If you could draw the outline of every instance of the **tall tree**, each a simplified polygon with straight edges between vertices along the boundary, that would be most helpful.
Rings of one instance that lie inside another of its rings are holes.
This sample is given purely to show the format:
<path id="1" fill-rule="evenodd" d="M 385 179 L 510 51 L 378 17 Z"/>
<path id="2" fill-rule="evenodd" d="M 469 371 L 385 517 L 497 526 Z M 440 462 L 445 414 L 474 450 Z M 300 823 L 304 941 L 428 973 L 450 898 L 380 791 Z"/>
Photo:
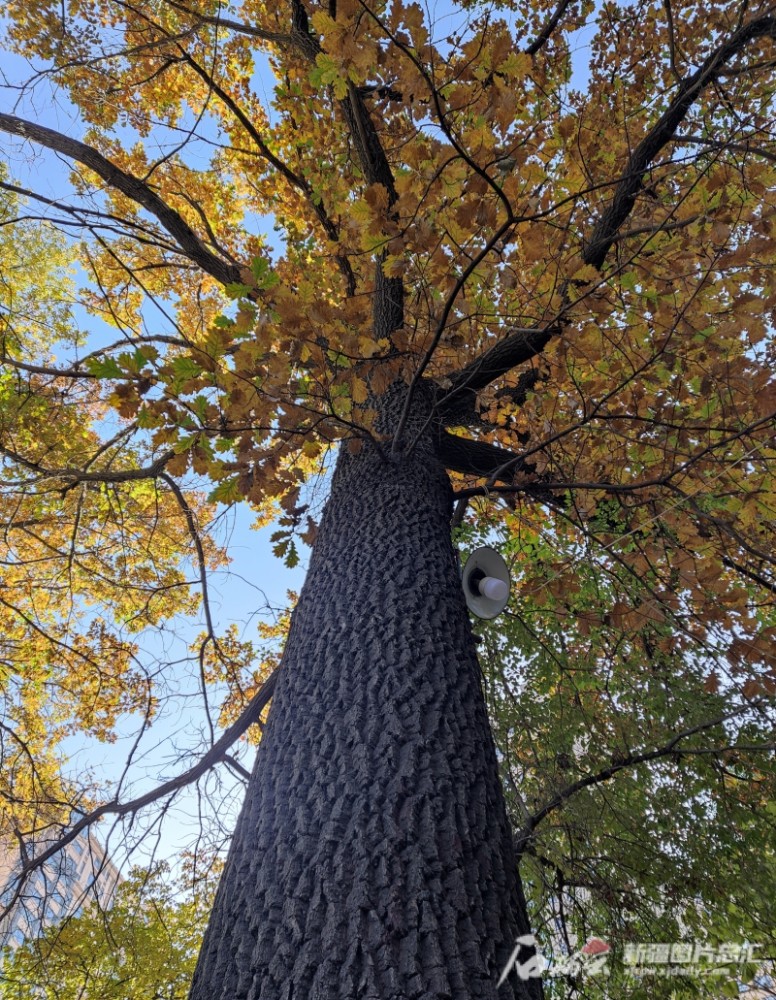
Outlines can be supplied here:
<path id="1" fill-rule="evenodd" d="M 593 546 L 601 617 L 592 624 L 650 622 L 644 671 L 671 657 L 699 655 L 696 690 L 734 690 L 761 719 L 774 692 L 773 447 L 774 159 L 771 106 L 776 8 L 766 2 L 560 3 L 462 2 L 433 14 L 416 4 L 339 0 L 328 3 L 178 3 L 11 1 L 9 39 L 38 67 L 36 79 L 78 107 L 84 127 L 66 132 L 19 114 L 0 113 L 0 129 L 30 147 L 51 150 L 73 167 L 71 190 L 53 196 L 31 182 L 26 193 L 62 225 L 85 234 L 82 263 L 93 282 L 89 307 L 120 329 L 120 345 L 45 368 L 74 402 L 85 386 L 121 419 L 121 453 L 137 456 L 119 472 L 99 447 L 62 464 L 15 449 L 12 456 L 61 492 L 75 482 L 157 482 L 180 504 L 203 568 L 202 538 L 186 492 L 187 473 L 214 480 L 211 501 L 246 499 L 264 515 L 282 506 L 279 553 L 295 559 L 297 534 L 314 545 L 307 581 L 296 607 L 268 719 L 195 977 L 193 998 L 537 996 L 536 980 L 495 983 L 515 937 L 529 927 L 450 531 L 454 482 L 460 505 L 477 495 L 507 499 L 505 522 L 519 541 L 524 522 Z M 299 492 L 334 442 L 340 447 L 321 525 L 310 519 Z M 572 562 L 545 572 L 543 586 L 557 610 L 576 584 Z M 267 687 L 213 748 L 211 763 L 266 702 Z M 621 572 L 645 582 L 610 606 L 608 581 Z M 209 618 L 202 659 L 223 650 Z M 525 850 L 546 812 L 539 810 L 516 845 Z M 31 367 L 17 348 L 3 358 L 15 373 Z M 274 246 L 255 224 L 271 216 L 279 236 Z"/>

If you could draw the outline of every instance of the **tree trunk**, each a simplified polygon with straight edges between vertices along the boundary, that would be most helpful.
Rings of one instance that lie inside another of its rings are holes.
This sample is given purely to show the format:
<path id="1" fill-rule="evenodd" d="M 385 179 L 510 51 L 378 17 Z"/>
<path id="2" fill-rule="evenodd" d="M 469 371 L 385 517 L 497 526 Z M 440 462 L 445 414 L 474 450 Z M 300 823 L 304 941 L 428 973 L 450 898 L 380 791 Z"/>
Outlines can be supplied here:
<path id="1" fill-rule="evenodd" d="M 539 981 L 521 982 L 514 973 L 498 992 L 495 984 L 518 935 L 529 933 L 481 685 L 480 672 L 450 535 L 451 491 L 448 477 L 434 455 L 431 433 L 425 434 L 409 456 L 391 463 L 368 444 L 356 455 L 343 448 L 299 603 L 295 612 L 274 699 L 195 974 L 191 1000 L 463 1000 L 540 996 Z M 421 391 L 414 424 L 417 430 L 429 412 Z"/>

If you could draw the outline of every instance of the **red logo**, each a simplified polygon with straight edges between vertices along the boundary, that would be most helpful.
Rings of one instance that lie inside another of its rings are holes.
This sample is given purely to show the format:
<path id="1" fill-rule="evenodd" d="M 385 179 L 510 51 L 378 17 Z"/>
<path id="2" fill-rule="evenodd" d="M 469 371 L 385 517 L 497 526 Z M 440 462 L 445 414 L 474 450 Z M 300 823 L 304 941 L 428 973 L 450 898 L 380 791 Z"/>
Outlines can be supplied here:
<path id="1" fill-rule="evenodd" d="M 581 950 L 582 954 L 592 956 L 604 954 L 610 951 L 610 946 L 604 941 L 602 939 L 593 937 L 588 940 Z"/>

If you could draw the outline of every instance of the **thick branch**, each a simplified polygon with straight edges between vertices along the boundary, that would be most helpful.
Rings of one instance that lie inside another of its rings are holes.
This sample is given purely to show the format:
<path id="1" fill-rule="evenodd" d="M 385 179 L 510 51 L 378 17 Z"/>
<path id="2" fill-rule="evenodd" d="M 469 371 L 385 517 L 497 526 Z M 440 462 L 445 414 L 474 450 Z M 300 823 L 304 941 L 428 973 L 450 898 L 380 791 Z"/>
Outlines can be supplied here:
<path id="1" fill-rule="evenodd" d="M 476 404 L 476 394 L 462 387 L 461 391 L 454 396 L 446 395 L 441 415 L 443 424 L 447 426 L 466 426 L 482 428 L 487 422 L 480 413 Z M 521 373 L 515 386 L 504 386 L 495 393 L 496 398 L 508 405 L 517 408 L 523 406 L 529 393 L 543 377 L 540 368 L 528 368 Z M 523 443 L 528 440 L 528 435 L 517 434 L 518 439 Z"/>
<path id="2" fill-rule="evenodd" d="M 443 430 L 438 437 L 437 446 L 438 457 L 445 467 L 460 473 L 485 478 L 491 478 L 495 476 L 498 481 L 511 485 L 514 481 L 515 474 L 526 470 L 526 465 L 522 457 L 511 452 L 485 442 L 457 436 Z"/>
<path id="3" fill-rule="evenodd" d="M 347 124 L 350 136 L 366 181 L 371 185 L 380 184 L 387 190 L 389 214 L 398 197 L 393 175 L 389 162 L 363 94 L 352 82 L 348 87 L 348 95 L 339 102 Z M 402 326 L 404 319 L 404 286 L 402 278 L 386 276 L 383 271 L 381 257 L 376 265 L 373 317 L 376 337 L 389 339 L 394 330 Z M 322 49 L 318 41 L 311 33 L 307 11 L 301 0 L 292 0 L 292 27 L 291 38 L 301 52 L 313 63 Z"/>
<path id="4" fill-rule="evenodd" d="M 27 139 L 60 153 L 93 171 L 109 185 L 122 193 L 151 213 L 175 240 L 181 253 L 222 284 L 241 282 L 240 269 L 235 265 L 224 261 L 209 251 L 194 231 L 177 212 L 164 202 L 148 184 L 114 164 L 94 148 L 51 129 L 11 115 L 0 113 L 0 130 Z"/>
<path id="5" fill-rule="evenodd" d="M 570 4 L 570 0 L 561 0 L 555 10 L 547 20 L 541 29 L 535 40 L 526 48 L 526 52 L 531 55 L 535 55 L 547 42 L 563 16 Z"/>
<path id="6" fill-rule="evenodd" d="M 583 252 L 584 263 L 601 269 L 622 225 L 630 215 L 650 164 L 673 139 L 693 104 L 704 90 L 718 79 L 727 64 L 749 44 L 759 38 L 776 37 L 776 15 L 767 15 L 755 19 L 739 28 L 709 56 L 698 70 L 680 83 L 677 95 L 668 108 L 632 153 L 620 178 L 614 182 L 614 196 L 594 227 Z M 475 394 L 512 369 L 538 355 L 554 335 L 560 331 L 561 323 L 546 327 L 513 332 L 451 378 L 452 385 L 440 400 L 441 413 L 460 405 L 461 394 Z"/>
<path id="7" fill-rule="evenodd" d="M 723 564 L 757 583 L 772 594 L 776 595 L 776 583 L 767 579 L 759 573 L 733 560 L 724 555 L 721 560 Z"/>
<path id="8" fill-rule="evenodd" d="M 734 58 L 751 42 L 764 37 L 776 37 L 776 16 L 768 15 L 753 20 L 736 31 L 710 55 L 696 72 L 682 81 L 677 95 L 655 125 L 634 150 L 622 175 L 617 183 L 614 197 L 594 228 L 583 255 L 585 263 L 600 269 L 619 229 L 632 210 L 644 176 L 650 164 L 672 139 L 695 101 L 705 89 L 717 79 L 727 63 Z"/>
<path id="9" fill-rule="evenodd" d="M 387 189 L 389 207 L 398 200 L 392 171 L 364 97 L 357 87 L 349 85 L 347 96 L 339 102 L 346 118 L 349 132 L 362 170 L 368 184 L 381 184 Z M 307 11 L 301 0 L 292 0 L 292 23 L 291 40 L 312 64 L 323 51 L 316 37 L 312 34 Z"/>
<path id="10" fill-rule="evenodd" d="M 546 345 L 560 330 L 560 323 L 555 323 L 541 328 L 520 328 L 513 331 L 465 368 L 450 377 L 451 384 L 440 398 L 438 405 L 438 412 L 443 422 L 454 423 L 461 412 L 473 412 L 477 394 L 497 379 L 512 369 L 529 361 L 540 353 Z"/>

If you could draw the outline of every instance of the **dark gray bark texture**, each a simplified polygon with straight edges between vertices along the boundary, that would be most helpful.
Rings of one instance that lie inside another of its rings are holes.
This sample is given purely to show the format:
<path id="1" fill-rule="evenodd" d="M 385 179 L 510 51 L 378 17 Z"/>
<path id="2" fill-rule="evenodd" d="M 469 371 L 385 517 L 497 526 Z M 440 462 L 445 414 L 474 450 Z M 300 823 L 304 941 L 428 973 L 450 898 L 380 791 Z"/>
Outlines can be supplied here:
<path id="1" fill-rule="evenodd" d="M 502 1000 L 541 997 L 539 980 L 523 981 L 514 973 L 497 992 L 496 983 L 518 935 L 529 932 L 481 684 L 481 677 L 450 534 L 452 490 L 428 432 L 405 458 L 392 462 L 367 443 L 358 455 L 342 450 L 306 580 L 292 624 L 274 699 L 196 970 L 190 1000 Z M 410 440 L 429 412 L 422 390 L 407 432 Z"/>

